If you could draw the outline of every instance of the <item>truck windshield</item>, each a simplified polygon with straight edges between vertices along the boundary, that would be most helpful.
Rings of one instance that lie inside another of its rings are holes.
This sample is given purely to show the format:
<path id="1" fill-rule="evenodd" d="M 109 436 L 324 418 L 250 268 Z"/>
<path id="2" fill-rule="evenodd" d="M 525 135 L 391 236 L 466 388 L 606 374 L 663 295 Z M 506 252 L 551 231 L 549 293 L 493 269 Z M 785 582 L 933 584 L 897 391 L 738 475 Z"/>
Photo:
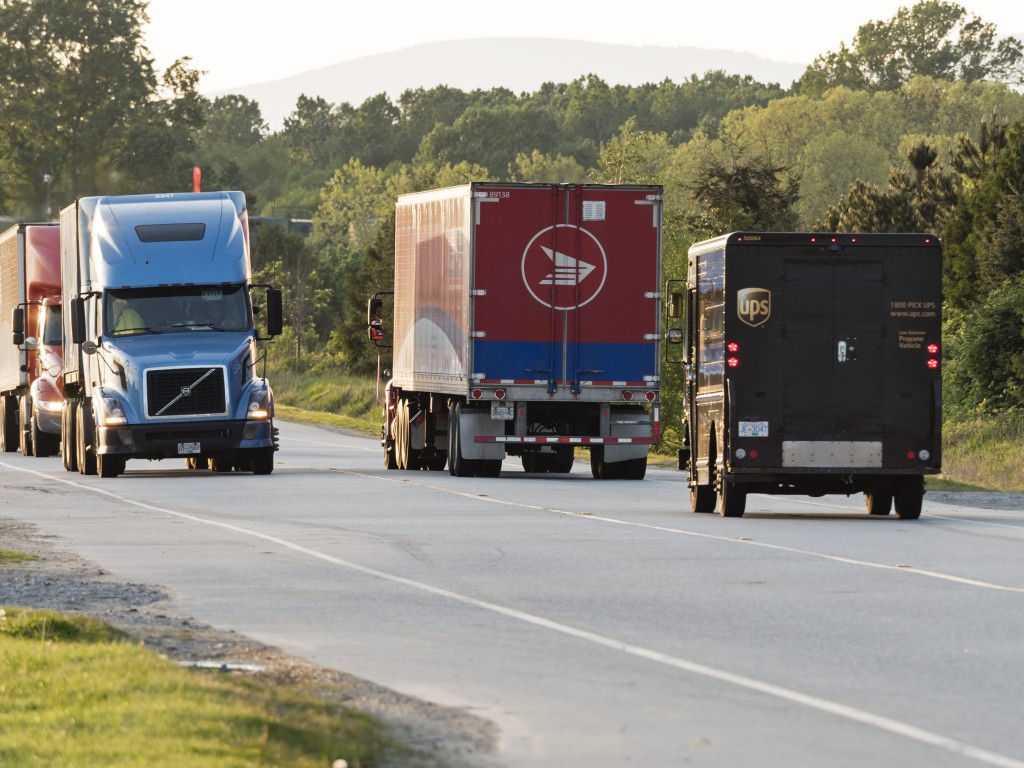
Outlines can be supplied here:
<path id="1" fill-rule="evenodd" d="M 105 293 L 103 302 L 104 326 L 108 335 L 121 336 L 154 333 L 205 331 L 246 331 L 252 327 L 248 293 L 243 286 L 169 286 L 160 288 L 112 289 Z"/>

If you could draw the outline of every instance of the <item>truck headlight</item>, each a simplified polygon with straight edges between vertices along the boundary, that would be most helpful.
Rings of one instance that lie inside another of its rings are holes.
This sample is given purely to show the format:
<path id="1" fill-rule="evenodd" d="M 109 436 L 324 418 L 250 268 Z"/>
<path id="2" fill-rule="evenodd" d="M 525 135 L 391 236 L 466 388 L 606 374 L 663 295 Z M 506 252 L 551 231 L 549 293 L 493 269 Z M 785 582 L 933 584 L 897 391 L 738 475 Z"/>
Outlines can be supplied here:
<path id="1" fill-rule="evenodd" d="M 251 392 L 247 409 L 246 418 L 249 420 L 266 420 L 271 417 L 272 409 L 271 394 L 268 389 L 259 389 Z"/>
<path id="2" fill-rule="evenodd" d="M 102 398 L 103 412 L 100 420 L 103 426 L 115 426 L 127 424 L 126 412 L 119 398 L 112 396 L 106 396 Z"/>
<path id="3" fill-rule="evenodd" d="M 37 409 L 44 412 L 56 414 L 60 413 L 63 405 L 63 401 L 56 401 L 37 399 L 34 402 Z"/>

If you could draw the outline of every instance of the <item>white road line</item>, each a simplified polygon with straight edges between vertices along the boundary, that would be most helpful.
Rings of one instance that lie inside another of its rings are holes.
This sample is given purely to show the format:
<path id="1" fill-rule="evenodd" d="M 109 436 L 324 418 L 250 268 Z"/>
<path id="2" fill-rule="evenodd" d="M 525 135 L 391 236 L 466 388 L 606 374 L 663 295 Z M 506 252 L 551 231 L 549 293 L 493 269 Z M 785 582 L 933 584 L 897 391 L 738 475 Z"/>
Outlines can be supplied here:
<path id="1" fill-rule="evenodd" d="M 272 543 L 292 551 L 369 576 L 464 604 L 690 673 L 794 703 L 828 714 L 856 722 L 983 763 L 1004 768 L 1024 768 L 1024 761 L 996 753 L 887 717 L 787 688 L 611 638 L 525 612 L 475 598 L 422 582 L 370 568 L 273 536 L 232 524 L 172 510 L 137 501 L 107 490 L 60 478 L 34 470 L 25 469 L 0 462 L 0 466 L 110 497 L 130 505 L 240 534 Z"/>

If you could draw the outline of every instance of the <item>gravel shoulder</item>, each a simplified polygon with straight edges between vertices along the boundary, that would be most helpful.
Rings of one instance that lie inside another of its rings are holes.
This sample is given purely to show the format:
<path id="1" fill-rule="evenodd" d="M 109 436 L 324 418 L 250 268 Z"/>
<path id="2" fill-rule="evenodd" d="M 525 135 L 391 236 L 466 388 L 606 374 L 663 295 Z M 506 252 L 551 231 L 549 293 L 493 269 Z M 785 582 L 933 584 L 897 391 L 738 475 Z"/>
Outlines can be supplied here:
<path id="1" fill-rule="evenodd" d="M 397 741 L 411 749 L 411 756 L 395 757 L 383 765 L 398 768 L 428 767 L 463 768 L 494 768 L 499 732 L 493 723 L 460 709 L 440 706 L 404 695 L 340 671 L 322 668 L 236 633 L 211 627 L 174 612 L 173 597 L 160 587 L 125 582 L 71 552 L 60 549 L 52 538 L 43 536 L 32 525 L 0 518 L 0 548 L 36 556 L 34 560 L 0 565 L 0 605 L 52 610 L 95 617 L 122 631 L 164 657 L 184 665 L 208 668 L 230 674 L 246 674 L 268 684 L 289 684 L 337 704 L 368 713 L 383 722 Z"/>

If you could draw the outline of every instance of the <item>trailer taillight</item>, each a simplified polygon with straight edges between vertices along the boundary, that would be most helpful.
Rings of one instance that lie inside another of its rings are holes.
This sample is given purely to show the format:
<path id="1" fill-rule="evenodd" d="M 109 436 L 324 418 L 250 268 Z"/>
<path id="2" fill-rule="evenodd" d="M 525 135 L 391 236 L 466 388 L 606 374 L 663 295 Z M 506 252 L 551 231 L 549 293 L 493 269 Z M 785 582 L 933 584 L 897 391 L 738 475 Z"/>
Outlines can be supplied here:
<path id="1" fill-rule="evenodd" d="M 478 389 L 474 389 L 471 394 L 474 399 L 479 399 L 481 398 L 483 394 L 482 390 Z"/>
<path id="2" fill-rule="evenodd" d="M 622 390 L 621 396 L 624 401 L 631 401 L 633 398 L 633 392 L 628 390 Z"/>
<path id="3" fill-rule="evenodd" d="M 506 389 L 498 389 L 495 391 L 495 395 L 498 400 L 505 400 L 506 394 Z"/>

